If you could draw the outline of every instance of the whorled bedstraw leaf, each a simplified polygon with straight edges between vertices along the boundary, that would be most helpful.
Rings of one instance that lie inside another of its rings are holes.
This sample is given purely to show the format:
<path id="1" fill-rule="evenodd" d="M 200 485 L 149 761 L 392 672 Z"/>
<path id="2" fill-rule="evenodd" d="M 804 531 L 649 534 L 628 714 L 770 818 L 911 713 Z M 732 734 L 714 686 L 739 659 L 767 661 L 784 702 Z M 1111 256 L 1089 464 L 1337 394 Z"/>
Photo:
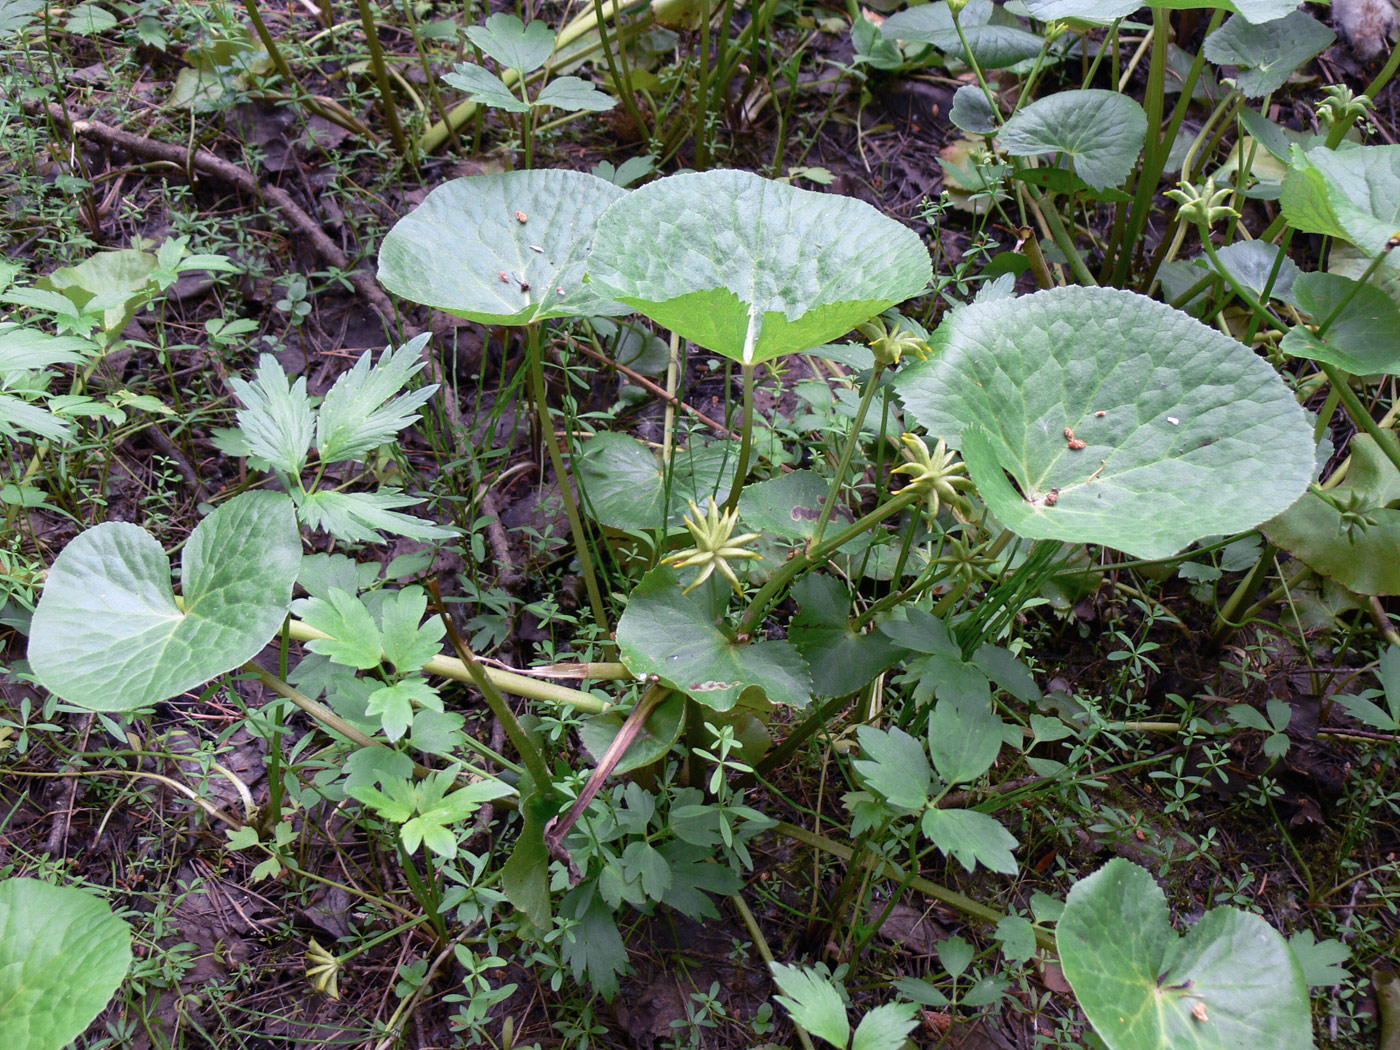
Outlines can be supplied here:
<path id="1" fill-rule="evenodd" d="M 840 994 L 829 979 L 812 969 L 770 961 L 769 966 L 775 983 L 783 994 L 774 998 L 791 1014 L 794 1022 L 810 1033 L 844 1050 L 850 1038 L 850 1029 L 845 1007 Z"/>
<path id="2" fill-rule="evenodd" d="M 1126 95 L 1101 89 L 1059 91 L 1026 105 L 1006 121 L 998 135 L 1002 148 L 1011 155 L 1022 156 L 1056 153 L 1070 160 L 1074 173 L 1090 186 L 1099 190 L 1120 186 L 1131 172 L 1144 144 L 1148 122 L 1142 106 Z"/>
<path id="3" fill-rule="evenodd" d="M 1294 71 L 1333 43 L 1336 38 L 1332 30 L 1303 11 L 1295 9 L 1282 18 L 1256 24 L 1239 15 L 1233 16 L 1206 39 L 1202 50 L 1206 58 L 1219 65 L 1233 65 L 1241 67 L 1236 79 L 1237 87 L 1246 97 L 1259 98 L 1270 94 L 1282 87 Z"/>
<path id="4" fill-rule="evenodd" d="M 448 85 L 466 93 L 470 101 L 492 108 L 515 113 L 529 112 L 532 106 L 518 96 L 497 76 L 481 66 L 470 62 L 460 62 L 441 78 Z"/>
<path id="5" fill-rule="evenodd" d="M 236 377 L 230 378 L 230 385 L 243 405 L 236 413 L 238 428 L 251 455 L 259 457 L 276 468 L 298 477 L 306 465 L 308 451 L 313 441 L 315 419 L 306 390 L 306 377 L 299 377 L 291 382 L 274 355 L 262 354 L 252 383 Z"/>
<path id="6" fill-rule="evenodd" d="M 64 699 L 92 710 L 124 711 L 167 699 L 239 666 L 256 654 L 280 628 L 289 606 L 301 556 L 301 542 L 290 500 L 280 493 L 252 492 L 233 497 L 198 524 L 181 552 L 183 607 L 174 598 L 168 557 L 151 534 L 133 524 L 109 522 L 87 530 L 70 542 L 52 566 L 33 618 L 28 654 L 35 676 L 43 686 Z"/>
<path id="7" fill-rule="evenodd" d="M 1314 448 L 1311 429 L 1295 399 L 1273 368 L 1243 345 L 1164 304 L 1119 289 L 1069 287 L 959 308 L 934 332 L 932 356 L 897 375 L 896 388 L 914 419 L 962 450 L 979 493 L 999 520 L 1022 536 L 1104 544 L 1140 557 L 1165 558 L 1201 537 L 1244 530 L 1284 510 L 1302 494 L 1313 477 Z"/>
<path id="8" fill-rule="evenodd" d="M 881 26 L 881 33 L 886 39 L 925 43 L 946 54 L 954 56 L 966 62 L 973 56 L 982 69 L 993 69 L 1008 67 L 1037 56 L 1043 47 L 1043 38 L 1023 27 L 1021 23 L 988 0 L 970 0 L 958 16 L 962 35 L 954 24 L 949 4 L 940 0 L 934 3 L 911 7 L 890 16 Z"/>
<path id="9" fill-rule="evenodd" d="M 487 55 L 494 59 L 504 68 L 513 68 L 525 75 L 544 65 L 554 50 L 555 36 L 545 21 L 536 19 L 525 25 L 515 14 L 497 12 L 489 16 L 481 26 L 471 26 L 466 29 L 467 38 Z"/>
<path id="10" fill-rule="evenodd" d="M 583 111 L 601 112 L 615 108 L 617 100 L 585 80 L 571 75 L 552 79 L 535 97 L 532 104 L 538 107 L 550 106 L 570 112 Z"/>
<path id="11" fill-rule="evenodd" d="M 1289 330 L 1280 344 L 1280 349 L 1293 356 L 1332 364 L 1353 375 L 1400 374 L 1400 343 L 1396 340 L 1400 329 L 1400 309 L 1387 293 L 1373 284 L 1359 285 L 1349 278 L 1331 273 L 1310 272 L 1299 276 L 1295 283 L 1295 303 L 1318 326 L 1341 308 L 1324 333 L 1320 337 L 1311 325 L 1298 325 Z"/>
<path id="12" fill-rule="evenodd" d="M 395 350 L 386 350 L 372 367 L 369 352 L 362 354 L 353 367 L 338 378 L 326 395 L 316 413 L 316 445 L 323 464 L 362 458 L 364 454 L 385 444 L 417 418 L 418 410 L 437 390 L 436 384 L 400 394 L 407 383 L 427 364 L 421 354 L 431 333 L 424 333 Z"/>
<path id="13" fill-rule="evenodd" d="M 0 879 L 0 1032 L 4 1032 L 6 1050 L 59 1050 L 80 1036 L 97 1015 L 104 1009 L 126 976 L 132 960 L 130 925 L 112 913 L 111 907 L 95 894 L 30 878 Z"/>
<path id="14" fill-rule="evenodd" d="M 380 246 L 378 279 L 390 291 L 403 298 L 486 324 L 522 325 L 555 317 L 613 315 L 629 312 L 627 307 L 607 300 L 583 284 L 584 261 L 599 215 L 627 191 L 587 173 L 556 169 L 544 169 L 475 176 L 454 180 L 434 189 L 415 210 L 395 224 Z"/>
<path id="15" fill-rule="evenodd" d="M 723 356 L 748 364 L 824 344 L 891 306 L 922 292 L 932 276 L 928 251 L 914 232 L 864 203 L 845 196 L 802 190 L 742 171 L 716 170 L 667 176 L 620 198 L 601 217 L 587 267 L 587 279 L 601 293 L 618 299 L 680 335 Z"/>
<path id="16" fill-rule="evenodd" d="M 690 597 L 683 594 L 675 571 L 663 566 L 648 572 L 634 590 L 615 631 L 621 660 L 636 676 L 657 675 L 661 682 L 692 697 L 703 706 L 724 712 L 734 707 L 746 691 L 760 691 L 773 703 L 804 708 L 811 698 L 810 677 L 804 661 L 786 641 L 758 640 L 739 645 L 714 625 L 709 615 Z"/>
<path id="17" fill-rule="evenodd" d="M 1230 907 L 1215 907 L 1180 940 L 1171 927 L 1168 902 L 1150 872 L 1119 857 L 1072 887 L 1057 927 L 1056 940 L 1063 972 L 1089 1021 L 1110 1050 L 1233 1050 L 1311 1050 L 1313 1045 L 1308 994 L 1300 966 L 1282 936 L 1257 915 Z"/>

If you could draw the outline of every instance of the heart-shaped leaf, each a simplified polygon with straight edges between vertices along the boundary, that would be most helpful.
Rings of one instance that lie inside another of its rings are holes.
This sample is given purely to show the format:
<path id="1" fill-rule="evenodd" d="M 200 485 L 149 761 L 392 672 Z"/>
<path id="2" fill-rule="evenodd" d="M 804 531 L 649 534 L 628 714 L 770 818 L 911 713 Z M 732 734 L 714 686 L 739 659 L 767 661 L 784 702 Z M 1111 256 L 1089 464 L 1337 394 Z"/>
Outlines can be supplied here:
<path id="1" fill-rule="evenodd" d="M 1145 140 L 1148 119 L 1140 104 L 1125 95 L 1101 89 L 1059 91 L 1023 107 L 1004 124 L 998 136 L 1007 153 L 1021 157 L 1055 152 L 1070 158 L 1075 173 L 1093 188 L 1100 190 L 1121 185 L 1132 169 Z"/>
<path id="2" fill-rule="evenodd" d="M 1100 543 L 1146 558 L 1166 557 L 1202 536 L 1240 531 L 1278 513 L 1300 496 L 1313 476 L 1313 440 L 1303 412 L 1276 372 L 1248 348 L 1164 304 L 1122 290 L 1070 287 L 958 308 L 935 332 L 931 359 L 913 365 L 898 377 L 896 387 L 909 410 L 929 432 L 962 449 L 978 491 L 999 519 L 1022 536 Z"/>
<path id="3" fill-rule="evenodd" d="M 1400 331 L 1400 309 L 1386 292 L 1372 284 L 1361 284 L 1339 274 L 1311 272 L 1297 277 L 1294 290 L 1296 302 L 1319 325 L 1336 313 L 1336 317 L 1321 337 L 1309 326 L 1299 325 L 1291 329 L 1280 343 L 1280 348 L 1290 355 L 1333 364 L 1354 375 L 1400 374 L 1400 348 L 1394 336 Z"/>
<path id="4" fill-rule="evenodd" d="M 1310 491 L 1286 511 L 1260 527 L 1269 540 L 1304 562 L 1307 566 L 1356 593 L 1368 595 L 1400 595 L 1400 512 L 1400 472 L 1369 435 L 1355 435 L 1350 443 L 1351 463 L 1344 480 L 1331 490 L 1331 495 L 1342 502 L 1351 502 L 1357 511 L 1373 519 L 1374 524 L 1347 530 L 1341 511 Z"/>
<path id="5" fill-rule="evenodd" d="M 1302 10 L 1295 10 L 1280 18 L 1257 25 L 1238 15 L 1232 17 L 1206 40 L 1202 50 L 1206 58 L 1217 64 L 1229 64 L 1241 67 L 1236 79 L 1239 90 L 1248 97 L 1259 98 L 1278 90 L 1295 70 L 1334 42 L 1335 33 Z"/>
<path id="6" fill-rule="evenodd" d="M 1166 898 L 1148 871 L 1119 857 L 1072 887 L 1057 928 L 1056 942 L 1064 974 L 1096 1032 L 1112 1050 L 1305 1050 L 1313 1047 L 1309 1002 L 1301 968 L 1282 936 L 1257 915 L 1226 906 L 1209 911 L 1181 940 L 1172 931 Z"/>
<path id="7" fill-rule="evenodd" d="M 1262 23 L 1282 18 L 1298 7 L 1298 0 L 1193 0 L 1149 0 L 1145 5 L 1137 0 L 1026 0 L 1026 7 L 1032 17 L 1044 21 L 1060 19 L 1075 19 L 1083 21 L 1107 22 L 1130 15 L 1143 6 L 1168 9 L 1219 9 L 1238 12 L 1251 22 Z"/>
<path id="8" fill-rule="evenodd" d="M 59 1050 L 80 1035 L 109 1001 L 125 977 L 132 959 L 130 927 L 102 900 L 90 893 L 29 878 L 13 878 L 0 881 L 0 1026 L 6 1050 Z"/>
<path id="9" fill-rule="evenodd" d="M 675 571 L 662 566 L 647 573 L 633 592 L 616 631 L 621 661 L 637 676 L 657 675 L 663 683 L 690 696 L 703 705 L 723 712 L 735 706 L 747 689 L 759 690 L 773 703 L 803 708 L 811 698 L 810 678 L 804 661 L 786 641 L 756 641 L 742 645 L 732 642 L 691 598 L 682 593 Z"/>
<path id="10" fill-rule="evenodd" d="M 43 686 L 64 699 L 92 710 L 125 711 L 172 697 L 243 664 L 260 650 L 283 624 L 301 557 L 301 542 L 291 501 L 283 494 L 255 492 L 236 496 L 197 525 L 181 553 L 183 608 L 177 603 L 171 585 L 169 560 L 157 541 L 143 529 L 128 523 L 105 523 L 83 532 L 64 549 L 51 569 L 34 615 L 28 653 L 33 672 Z"/>
<path id="11" fill-rule="evenodd" d="M 801 190 L 742 171 L 720 170 L 674 175 L 652 183 L 617 201 L 599 220 L 586 278 L 603 293 L 625 303 L 680 335 L 719 354 L 750 364 L 831 341 L 878 313 L 923 291 L 932 275 L 929 256 L 917 234 L 862 202 L 837 195 Z"/>
<path id="12" fill-rule="evenodd" d="M 940 1 L 912 7 L 888 17 L 880 28 L 885 39 L 926 43 L 967 63 L 970 54 L 983 69 L 1004 68 L 1037 57 L 1045 44 L 1042 37 L 1026 29 L 1012 16 L 1001 10 L 989 0 L 972 0 L 962 9 L 955 27 L 949 3 Z"/>
<path id="13" fill-rule="evenodd" d="M 1293 146 L 1292 167 L 1284 179 L 1280 203 L 1289 224 L 1302 231 L 1340 237 L 1373 256 L 1380 254 L 1400 226 L 1400 145 L 1358 147 L 1336 151 L 1320 147 L 1306 150 Z"/>
<path id="14" fill-rule="evenodd" d="M 684 724 L 685 700 L 681 693 L 672 693 L 651 712 L 635 739 L 613 769 L 613 775 L 620 775 L 654 762 L 666 755 L 679 736 Z M 595 761 L 600 761 L 624 724 L 623 714 L 608 712 L 591 718 L 579 728 L 579 740 Z"/>
<path id="15" fill-rule="evenodd" d="M 614 432 L 604 432 L 587 441 L 577 461 L 577 471 L 591 515 L 604 526 L 621 529 L 680 528 L 692 500 L 702 507 L 712 498 L 722 500 L 731 485 L 737 465 L 737 451 L 732 443 L 693 441 L 689 448 L 674 450 L 669 470 L 660 465 L 658 454 L 634 438 Z"/>
<path id="16" fill-rule="evenodd" d="M 483 25 L 467 27 L 466 34 L 470 41 L 505 68 L 514 69 L 521 73 L 529 73 L 540 67 L 554 51 L 556 37 L 545 20 L 534 20 L 526 24 L 515 14 L 499 12 L 488 17 Z"/>
<path id="17" fill-rule="evenodd" d="M 625 190 L 583 172 L 549 169 L 474 176 L 451 181 L 433 190 L 415 210 L 395 224 L 380 247 L 378 278 L 387 289 L 405 299 L 486 324 L 522 325 L 554 317 L 610 315 L 629 312 L 624 306 L 604 300 L 583 285 L 583 263 L 598 218 Z"/>

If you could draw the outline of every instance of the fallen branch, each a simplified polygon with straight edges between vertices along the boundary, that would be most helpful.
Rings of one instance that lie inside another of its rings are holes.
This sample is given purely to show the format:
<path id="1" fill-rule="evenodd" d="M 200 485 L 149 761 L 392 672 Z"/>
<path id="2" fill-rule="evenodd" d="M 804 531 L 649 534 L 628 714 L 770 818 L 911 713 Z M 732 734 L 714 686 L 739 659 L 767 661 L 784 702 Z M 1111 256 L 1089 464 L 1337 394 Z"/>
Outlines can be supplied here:
<path id="1" fill-rule="evenodd" d="M 256 196 L 278 211 L 296 234 L 304 239 L 321 261 L 331 268 L 344 271 L 355 290 L 380 316 L 388 331 L 394 331 L 397 314 L 392 303 L 369 272 L 352 269 L 351 259 L 326 233 L 319 223 L 306 213 L 283 188 L 262 183 L 250 172 L 204 149 L 189 150 L 182 146 L 145 137 L 93 120 L 68 120 L 61 108 L 54 104 L 42 107 L 37 103 L 25 103 L 26 111 L 45 113 L 60 126 L 68 128 L 73 136 L 123 150 L 132 155 L 171 164 L 183 172 L 200 172 Z"/>

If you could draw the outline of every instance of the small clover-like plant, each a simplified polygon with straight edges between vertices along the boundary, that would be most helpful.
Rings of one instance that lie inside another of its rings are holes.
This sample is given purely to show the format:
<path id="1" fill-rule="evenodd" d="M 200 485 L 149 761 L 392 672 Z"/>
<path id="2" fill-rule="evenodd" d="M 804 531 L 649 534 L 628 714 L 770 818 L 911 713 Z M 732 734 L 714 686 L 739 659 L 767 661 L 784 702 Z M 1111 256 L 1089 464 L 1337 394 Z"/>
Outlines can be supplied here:
<path id="1" fill-rule="evenodd" d="M 404 849 L 412 855 L 423 845 L 442 860 L 452 860 L 457 854 L 457 836 L 452 828 L 463 823 L 484 804 L 514 793 L 514 789 L 500 780 L 486 778 L 458 787 L 460 767 L 453 766 L 436 772 L 415 783 L 405 778 L 386 778 L 382 783 L 383 790 L 366 785 L 353 786 L 349 792 L 391 823 L 400 825 L 400 836 Z"/>

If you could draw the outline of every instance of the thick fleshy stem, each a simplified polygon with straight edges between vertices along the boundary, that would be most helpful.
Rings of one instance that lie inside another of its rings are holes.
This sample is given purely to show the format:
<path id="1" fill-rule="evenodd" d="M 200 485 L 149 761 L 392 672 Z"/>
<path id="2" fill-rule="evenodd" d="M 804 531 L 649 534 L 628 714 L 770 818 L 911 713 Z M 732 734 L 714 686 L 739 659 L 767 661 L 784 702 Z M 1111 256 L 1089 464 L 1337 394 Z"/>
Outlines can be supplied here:
<path id="1" fill-rule="evenodd" d="M 555 431 L 549 409 L 543 369 L 543 329 L 540 322 L 527 325 L 527 358 L 536 410 L 542 436 L 559 489 L 595 621 L 606 638 L 610 630 L 606 612 L 578 505 Z"/>

